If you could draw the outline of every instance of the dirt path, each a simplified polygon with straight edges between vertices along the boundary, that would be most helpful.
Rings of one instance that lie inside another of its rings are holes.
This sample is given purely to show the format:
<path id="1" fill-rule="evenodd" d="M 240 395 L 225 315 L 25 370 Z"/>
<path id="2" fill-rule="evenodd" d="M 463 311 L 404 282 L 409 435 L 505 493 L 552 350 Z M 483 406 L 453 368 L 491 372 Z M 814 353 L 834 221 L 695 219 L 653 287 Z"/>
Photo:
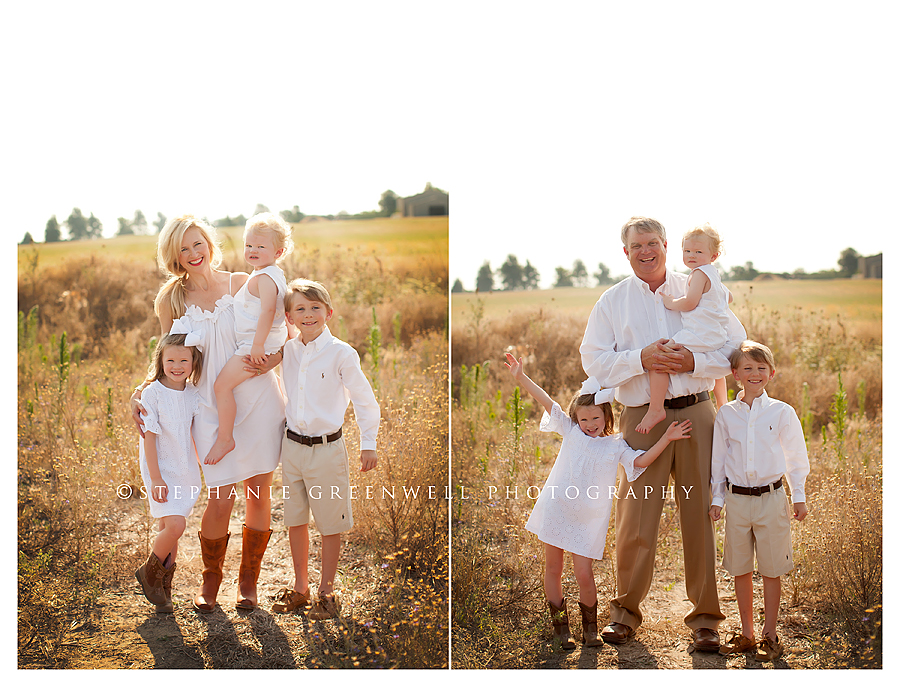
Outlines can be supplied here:
<path id="1" fill-rule="evenodd" d="M 187 530 L 180 543 L 173 588 L 174 614 L 156 616 L 153 606 L 145 600 L 136 581 L 124 580 L 120 590 L 103 593 L 89 622 L 74 623 L 60 653 L 67 668 L 244 668 L 385 667 L 390 665 L 377 645 L 378 637 L 367 625 L 379 597 L 379 578 L 373 560 L 356 544 L 352 530 L 348 535 L 342 551 L 337 584 L 342 600 L 342 619 L 316 622 L 298 614 L 274 614 L 271 610 L 274 594 L 294 580 L 290 552 L 280 501 L 273 502 L 272 535 L 265 557 L 259 583 L 260 607 L 252 611 L 236 610 L 235 603 L 237 576 L 240 562 L 242 502 L 235 507 L 218 606 L 211 614 L 200 614 L 190 606 L 193 592 L 200 582 L 202 563 L 197 536 L 203 505 L 200 501 L 188 521 Z M 310 582 L 315 589 L 319 578 L 320 536 L 311 529 Z M 354 644 L 360 644 L 356 656 L 348 654 Z"/>
<path id="2" fill-rule="evenodd" d="M 757 662 L 753 655 L 722 656 L 718 654 L 693 651 L 690 632 L 683 622 L 683 616 L 690 608 L 683 579 L 672 571 L 657 571 L 652 589 L 645 602 L 645 618 L 634 638 L 619 646 L 605 644 L 601 647 L 587 648 L 579 643 L 575 650 L 567 653 L 555 652 L 544 660 L 542 667 L 572 669 L 706 669 L 767 668 L 804 669 L 821 667 L 802 634 L 804 627 L 802 616 L 788 610 L 782 605 L 782 615 L 779 625 L 779 635 L 785 644 L 785 656 L 774 663 Z M 740 621 L 731 579 L 720 567 L 718 571 L 720 606 L 726 618 L 720 630 L 721 639 L 734 628 L 739 628 Z M 580 615 L 576 614 L 577 606 L 569 608 L 570 621 L 576 641 L 580 638 Z M 762 584 L 760 578 L 754 581 L 756 606 L 762 607 Z M 607 623 L 602 618 L 598 618 L 600 627 Z"/>

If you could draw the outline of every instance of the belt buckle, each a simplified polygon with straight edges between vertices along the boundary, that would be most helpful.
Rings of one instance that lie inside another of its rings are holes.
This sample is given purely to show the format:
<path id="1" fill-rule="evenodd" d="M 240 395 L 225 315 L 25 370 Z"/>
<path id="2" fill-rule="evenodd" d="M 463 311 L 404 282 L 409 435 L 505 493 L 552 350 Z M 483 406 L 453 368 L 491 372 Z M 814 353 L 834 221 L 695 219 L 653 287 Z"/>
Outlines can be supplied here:
<path id="1" fill-rule="evenodd" d="M 753 496 L 761 496 L 762 494 L 762 488 L 760 487 L 754 487 L 750 488 L 750 494 Z"/>

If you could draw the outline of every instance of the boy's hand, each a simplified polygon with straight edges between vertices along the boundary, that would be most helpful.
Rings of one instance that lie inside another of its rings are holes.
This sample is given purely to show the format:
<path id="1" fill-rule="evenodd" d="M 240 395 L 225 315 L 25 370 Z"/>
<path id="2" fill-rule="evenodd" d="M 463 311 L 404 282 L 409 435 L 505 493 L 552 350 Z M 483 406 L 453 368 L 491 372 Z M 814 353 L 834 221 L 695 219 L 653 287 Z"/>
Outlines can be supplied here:
<path id="1" fill-rule="evenodd" d="M 712 505 L 709 511 L 709 515 L 714 521 L 718 521 L 721 517 L 721 506 L 716 505 Z"/>
<path id="2" fill-rule="evenodd" d="M 793 513 L 794 519 L 798 521 L 802 521 L 808 514 L 805 502 L 798 502 L 793 504 Z"/>
<path id="3" fill-rule="evenodd" d="M 377 464 L 377 452 L 374 450 L 361 450 L 360 457 L 361 466 L 360 469 L 361 472 L 366 472 L 375 468 Z"/>
<path id="4" fill-rule="evenodd" d="M 523 363 L 515 358 L 512 354 L 506 352 L 506 358 L 507 360 L 506 365 L 513 376 L 517 379 L 524 374 Z"/>
<path id="5" fill-rule="evenodd" d="M 672 423 L 666 431 L 665 436 L 668 441 L 674 441 L 680 439 L 686 439 L 690 437 L 689 433 L 691 430 L 691 421 L 688 419 L 680 423 L 676 421 Z"/>
<path id="6" fill-rule="evenodd" d="M 151 493 L 153 498 L 156 502 L 163 503 L 167 503 L 168 488 L 164 481 L 160 478 L 155 480 L 151 479 L 152 485 Z"/>

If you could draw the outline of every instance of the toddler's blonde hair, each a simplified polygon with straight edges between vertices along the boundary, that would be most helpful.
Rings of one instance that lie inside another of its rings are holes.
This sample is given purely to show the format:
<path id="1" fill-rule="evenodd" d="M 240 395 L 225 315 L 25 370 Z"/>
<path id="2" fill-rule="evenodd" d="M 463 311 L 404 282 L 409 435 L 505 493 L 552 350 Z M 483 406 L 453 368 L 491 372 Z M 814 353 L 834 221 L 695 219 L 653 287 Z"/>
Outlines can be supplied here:
<path id="1" fill-rule="evenodd" d="M 697 226 L 685 233 L 682 239 L 682 243 L 690 238 L 698 237 L 705 237 L 709 244 L 711 255 L 720 255 L 723 251 L 723 245 L 721 239 L 717 230 L 708 223 L 706 223 L 701 226 Z"/>
<path id="2" fill-rule="evenodd" d="M 264 212 L 255 215 L 246 221 L 244 233 L 245 240 L 249 233 L 266 231 L 271 233 L 274 239 L 276 250 L 283 249 L 284 251 L 280 257 L 276 259 L 276 263 L 282 260 L 294 249 L 291 226 L 278 215 L 270 212 Z"/>

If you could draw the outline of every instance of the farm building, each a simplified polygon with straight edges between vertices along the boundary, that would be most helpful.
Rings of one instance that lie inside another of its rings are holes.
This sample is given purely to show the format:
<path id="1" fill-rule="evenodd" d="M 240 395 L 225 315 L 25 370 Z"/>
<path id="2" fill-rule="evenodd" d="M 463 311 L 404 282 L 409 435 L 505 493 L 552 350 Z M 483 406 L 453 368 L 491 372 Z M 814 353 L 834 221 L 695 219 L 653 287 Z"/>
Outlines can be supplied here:
<path id="1" fill-rule="evenodd" d="M 871 256 L 858 258 L 858 268 L 857 275 L 861 278 L 871 278 L 882 279 L 882 253 Z"/>
<path id="2" fill-rule="evenodd" d="M 397 200 L 397 213 L 401 216 L 440 216 L 449 215 L 449 197 L 448 193 L 432 186 L 431 183 L 427 183 L 424 192 Z"/>

